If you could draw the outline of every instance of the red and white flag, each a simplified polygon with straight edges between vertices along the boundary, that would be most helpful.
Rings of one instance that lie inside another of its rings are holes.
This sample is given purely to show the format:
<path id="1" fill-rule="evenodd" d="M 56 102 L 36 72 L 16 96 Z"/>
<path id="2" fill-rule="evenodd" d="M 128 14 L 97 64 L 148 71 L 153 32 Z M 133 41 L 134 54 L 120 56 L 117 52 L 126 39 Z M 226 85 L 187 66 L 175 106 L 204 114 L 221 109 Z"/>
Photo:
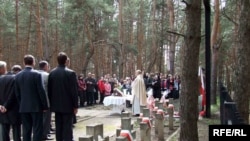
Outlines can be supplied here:
<path id="1" fill-rule="evenodd" d="M 202 102 L 201 103 L 204 111 L 204 108 L 206 104 L 206 99 L 204 98 L 206 98 L 205 94 L 205 90 L 204 75 L 201 67 L 199 65 L 199 72 L 198 76 L 200 77 L 200 83 L 199 90 L 200 94 L 202 97 Z"/>

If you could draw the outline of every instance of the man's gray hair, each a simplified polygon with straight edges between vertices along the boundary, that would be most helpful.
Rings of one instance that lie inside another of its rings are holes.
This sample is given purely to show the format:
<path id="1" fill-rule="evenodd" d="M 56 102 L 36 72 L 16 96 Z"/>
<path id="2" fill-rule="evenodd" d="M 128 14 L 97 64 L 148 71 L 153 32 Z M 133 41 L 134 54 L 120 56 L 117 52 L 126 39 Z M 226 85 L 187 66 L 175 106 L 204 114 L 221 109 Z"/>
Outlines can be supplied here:
<path id="1" fill-rule="evenodd" d="M 0 61 L 0 68 L 5 67 L 6 67 L 7 63 L 4 61 Z"/>

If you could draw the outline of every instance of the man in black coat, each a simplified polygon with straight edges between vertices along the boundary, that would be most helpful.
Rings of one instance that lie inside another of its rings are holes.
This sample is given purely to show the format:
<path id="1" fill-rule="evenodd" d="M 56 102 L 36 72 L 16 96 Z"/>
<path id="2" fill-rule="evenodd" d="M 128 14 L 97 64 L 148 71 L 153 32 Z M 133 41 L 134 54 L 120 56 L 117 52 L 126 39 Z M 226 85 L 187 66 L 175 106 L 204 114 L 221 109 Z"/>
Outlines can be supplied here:
<path id="1" fill-rule="evenodd" d="M 0 141 L 10 141 L 10 128 L 12 128 L 13 140 L 16 141 L 21 141 L 21 121 L 19 111 L 18 113 L 19 105 L 17 99 L 14 93 L 14 75 L 7 75 L 6 62 L 2 61 L 0 61 L 0 111 L 0 124 L 2 124 L 2 140 Z"/>
<path id="2" fill-rule="evenodd" d="M 96 87 L 95 87 L 97 84 L 95 80 L 92 76 L 91 72 L 89 72 L 88 75 L 89 76 L 85 79 L 87 88 L 86 90 L 87 94 L 86 97 L 87 95 L 87 104 L 88 106 L 92 106 L 93 105 L 93 101 L 95 100 L 94 96 L 96 91 Z"/>
<path id="3" fill-rule="evenodd" d="M 47 103 L 45 91 L 43 87 L 41 74 L 39 71 L 32 69 L 35 65 L 35 58 L 31 55 L 25 55 L 24 57 L 24 61 L 25 67 L 22 71 L 16 74 L 15 79 L 15 93 L 17 96 L 18 100 L 20 104 L 19 112 L 21 113 L 22 124 L 23 134 L 23 141 L 31 141 L 32 133 L 33 130 L 33 141 L 41 141 L 42 139 L 43 127 L 43 112 L 47 111 L 48 109 L 48 103 Z"/>
<path id="4" fill-rule="evenodd" d="M 78 93 L 77 88 L 78 86 L 77 81 L 77 77 L 75 72 L 67 67 L 68 62 L 69 60 L 67 54 L 63 52 L 60 52 L 57 57 L 58 65 L 58 66 L 51 71 L 49 75 L 48 84 L 48 94 L 50 102 L 51 112 L 55 112 L 55 116 L 56 136 L 56 140 L 59 141 L 72 141 L 73 139 L 73 131 L 72 127 L 73 119 L 74 114 L 76 114 L 78 110 Z"/>

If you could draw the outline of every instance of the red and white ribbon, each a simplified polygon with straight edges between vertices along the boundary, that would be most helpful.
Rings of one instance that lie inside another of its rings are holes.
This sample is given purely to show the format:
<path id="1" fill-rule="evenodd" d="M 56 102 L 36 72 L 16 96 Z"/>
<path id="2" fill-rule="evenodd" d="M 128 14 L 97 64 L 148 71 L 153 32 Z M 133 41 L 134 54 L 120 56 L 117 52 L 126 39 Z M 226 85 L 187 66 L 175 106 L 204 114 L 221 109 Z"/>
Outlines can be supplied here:
<path id="1" fill-rule="evenodd" d="M 143 113 L 140 113 L 139 117 L 143 117 Z"/>
<path id="2" fill-rule="evenodd" d="M 147 123 L 147 124 L 151 129 L 152 124 L 151 126 L 151 122 L 149 118 L 148 117 L 144 117 L 143 119 L 142 117 L 142 122 Z"/>
<path id="3" fill-rule="evenodd" d="M 157 111 L 158 109 L 158 107 L 154 107 L 154 109 L 152 110 Z"/>
<path id="4" fill-rule="evenodd" d="M 157 112 L 157 114 L 161 114 L 164 119 L 164 111 L 162 109 L 158 109 Z"/>
<path id="5" fill-rule="evenodd" d="M 168 107 L 169 108 L 174 108 L 174 105 L 173 104 L 169 104 Z"/>
<path id="6" fill-rule="evenodd" d="M 133 141 L 132 135 L 131 134 L 129 130 L 121 130 L 120 135 L 120 136 L 124 137 L 129 141 Z"/>

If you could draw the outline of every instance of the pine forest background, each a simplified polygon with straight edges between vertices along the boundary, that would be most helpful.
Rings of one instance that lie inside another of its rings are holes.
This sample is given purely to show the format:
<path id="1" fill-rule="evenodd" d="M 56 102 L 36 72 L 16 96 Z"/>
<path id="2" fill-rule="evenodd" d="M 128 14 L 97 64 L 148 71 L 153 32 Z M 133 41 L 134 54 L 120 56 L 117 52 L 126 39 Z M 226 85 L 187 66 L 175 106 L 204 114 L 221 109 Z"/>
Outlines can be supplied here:
<path id="1" fill-rule="evenodd" d="M 205 9 L 211 8 L 211 34 L 210 38 L 211 60 L 211 91 L 211 104 L 216 104 L 217 88 L 218 82 L 223 82 L 236 102 L 241 114 L 247 123 L 249 119 L 250 75 L 249 55 L 250 53 L 250 0 L 143 0 L 0 0 L 0 60 L 5 60 L 8 64 L 8 70 L 15 64 L 22 64 L 24 54 L 31 54 L 35 56 L 37 62 L 41 60 L 47 60 L 52 68 L 57 67 L 56 57 L 58 52 L 63 51 L 69 55 L 71 62 L 71 68 L 77 72 L 77 74 L 83 73 L 85 75 L 89 72 L 95 73 L 98 78 L 105 74 L 116 74 L 120 78 L 133 75 L 136 69 L 140 69 L 146 72 L 169 74 L 180 74 L 182 82 L 181 111 L 184 115 L 181 124 L 181 131 L 180 140 L 183 139 L 194 141 L 198 139 L 197 132 L 188 133 L 189 130 L 196 131 L 197 125 L 196 123 L 198 111 L 194 110 L 197 105 L 198 97 L 198 66 L 205 68 L 205 41 L 206 37 L 205 30 Z M 185 119 L 191 122 L 185 123 Z"/>

